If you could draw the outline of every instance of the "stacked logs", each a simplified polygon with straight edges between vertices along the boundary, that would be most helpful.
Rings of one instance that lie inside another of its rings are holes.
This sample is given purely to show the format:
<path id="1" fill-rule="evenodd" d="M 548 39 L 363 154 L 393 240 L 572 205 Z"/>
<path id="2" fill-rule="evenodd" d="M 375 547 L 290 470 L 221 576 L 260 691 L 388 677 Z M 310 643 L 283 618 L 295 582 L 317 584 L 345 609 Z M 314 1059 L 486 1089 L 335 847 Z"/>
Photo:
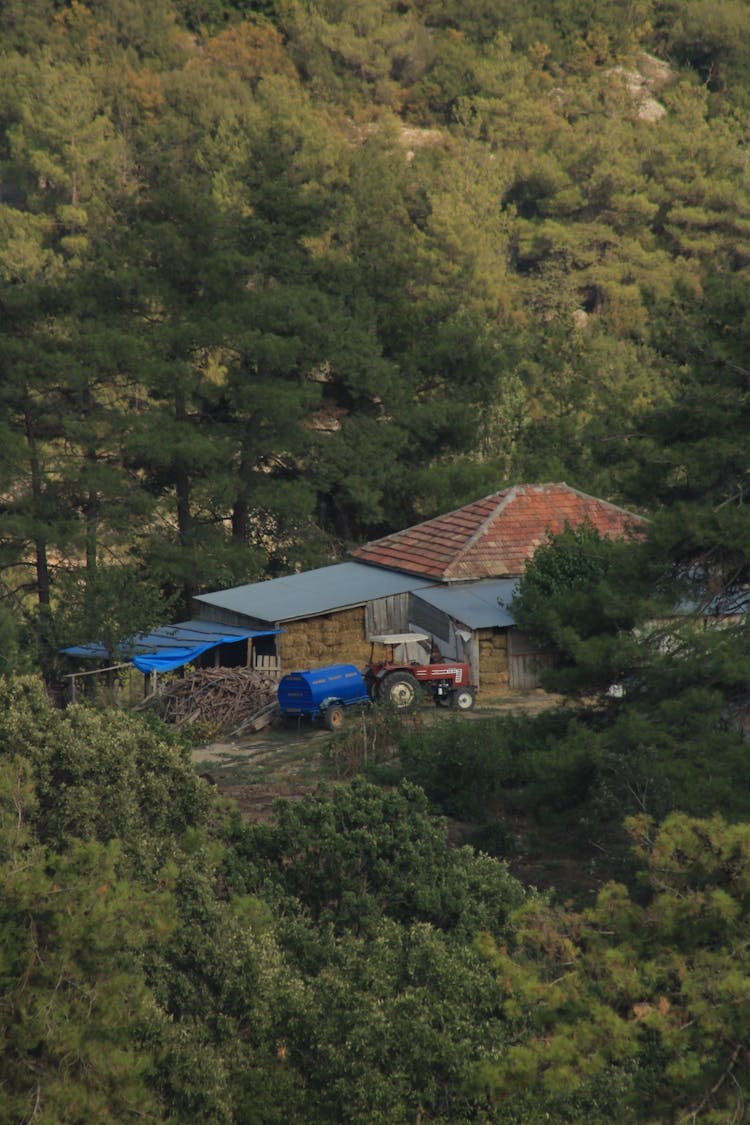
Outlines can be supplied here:
<path id="1" fill-rule="evenodd" d="M 260 672 L 245 668 L 206 668 L 166 685 L 161 696 L 164 720 L 178 726 L 196 722 L 204 723 L 220 731 L 233 733 L 253 726 L 266 717 L 270 718 L 276 706 L 277 681 Z"/>

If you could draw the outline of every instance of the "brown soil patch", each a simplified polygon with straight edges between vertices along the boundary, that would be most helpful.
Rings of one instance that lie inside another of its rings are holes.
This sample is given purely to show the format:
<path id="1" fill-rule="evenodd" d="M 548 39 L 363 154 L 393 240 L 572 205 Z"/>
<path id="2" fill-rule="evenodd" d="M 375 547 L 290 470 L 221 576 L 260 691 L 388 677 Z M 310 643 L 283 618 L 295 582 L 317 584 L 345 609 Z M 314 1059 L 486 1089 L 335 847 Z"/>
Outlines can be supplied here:
<path id="1" fill-rule="evenodd" d="M 282 797 L 292 801 L 300 799 L 308 793 L 314 792 L 316 786 L 298 787 L 293 791 L 286 793 L 279 786 L 264 788 L 257 786 L 238 786 L 226 785 L 221 788 L 222 796 L 232 800 L 237 806 L 244 820 L 251 822 L 270 823 L 273 819 L 273 808 L 276 800 Z"/>
<path id="2" fill-rule="evenodd" d="M 192 750 L 192 760 L 198 773 L 215 786 L 221 795 L 235 802 L 243 817 L 255 821 L 268 821 L 272 816 L 273 803 L 279 797 L 294 800 L 314 791 L 320 783 L 336 779 L 336 774 L 326 759 L 325 751 L 333 735 L 321 726 L 304 721 L 289 729 L 278 722 L 257 732 L 235 738 L 218 739 Z M 540 690 L 482 700 L 476 709 L 461 714 L 462 722 L 521 711 L 534 714 L 560 701 Z M 419 721 L 430 724 L 445 721 L 445 711 L 428 705 L 419 709 Z M 463 833 L 460 828 L 450 830 L 457 842 Z"/>

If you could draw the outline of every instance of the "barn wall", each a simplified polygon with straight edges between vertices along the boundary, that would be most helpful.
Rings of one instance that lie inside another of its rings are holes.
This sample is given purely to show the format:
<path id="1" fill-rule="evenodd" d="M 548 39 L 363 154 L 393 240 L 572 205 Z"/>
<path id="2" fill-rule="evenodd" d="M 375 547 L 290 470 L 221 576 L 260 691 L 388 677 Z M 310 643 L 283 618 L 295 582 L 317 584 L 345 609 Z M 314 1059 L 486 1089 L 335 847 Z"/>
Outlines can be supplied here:
<path id="1" fill-rule="evenodd" d="M 508 629 L 493 628 L 477 629 L 475 636 L 479 654 L 479 679 L 481 696 L 490 697 L 507 693 L 509 689 L 508 634 Z"/>
<path id="2" fill-rule="evenodd" d="M 508 633 L 509 667 L 509 683 L 512 690 L 526 691 L 540 687 L 540 670 L 553 666 L 553 658 L 550 653 L 540 649 L 537 643 L 517 628 L 513 627 Z"/>
<path id="3" fill-rule="evenodd" d="M 295 670 L 301 670 L 341 663 L 351 663 L 362 668 L 369 657 L 370 646 L 366 639 L 365 626 L 365 606 L 354 608 L 297 621 L 283 623 L 284 632 L 278 636 L 281 670 L 282 674 Z"/>
<path id="4" fill-rule="evenodd" d="M 232 625 L 240 628 L 257 629 L 261 630 L 275 627 L 272 623 L 243 615 L 224 608 L 194 601 L 192 605 L 192 615 L 197 619 L 218 624 Z"/>
<path id="5" fill-rule="evenodd" d="M 388 633 L 399 633 L 409 631 L 409 593 L 404 593 L 380 598 L 368 603 L 365 608 L 365 627 L 367 636 L 380 635 Z"/>

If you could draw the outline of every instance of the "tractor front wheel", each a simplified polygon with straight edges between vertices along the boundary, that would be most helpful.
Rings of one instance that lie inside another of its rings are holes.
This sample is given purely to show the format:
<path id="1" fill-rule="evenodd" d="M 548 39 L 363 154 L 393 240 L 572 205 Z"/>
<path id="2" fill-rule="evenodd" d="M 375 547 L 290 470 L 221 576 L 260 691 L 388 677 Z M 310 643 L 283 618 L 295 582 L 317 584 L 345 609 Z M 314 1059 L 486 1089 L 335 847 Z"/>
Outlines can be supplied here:
<path id="1" fill-rule="evenodd" d="M 473 692 L 467 688 L 462 688 L 453 692 L 452 697 L 452 706 L 458 710 L 467 711 L 473 708 L 475 700 Z"/>
<path id="2" fill-rule="evenodd" d="M 380 689 L 380 698 L 384 701 L 391 704 L 396 710 L 407 711 L 414 706 L 419 688 L 417 680 L 411 674 L 404 672 L 394 672 L 385 676 L 381 682 Z"/>
<path id="3" fill-rule="evenodd" d="M 338 704 L 331 704 L 326 709 L 324 713 L 324 723 L 328 730 L 332 731 L 336 731 L 340 730 L 344 723 L 344 707 Z"/>

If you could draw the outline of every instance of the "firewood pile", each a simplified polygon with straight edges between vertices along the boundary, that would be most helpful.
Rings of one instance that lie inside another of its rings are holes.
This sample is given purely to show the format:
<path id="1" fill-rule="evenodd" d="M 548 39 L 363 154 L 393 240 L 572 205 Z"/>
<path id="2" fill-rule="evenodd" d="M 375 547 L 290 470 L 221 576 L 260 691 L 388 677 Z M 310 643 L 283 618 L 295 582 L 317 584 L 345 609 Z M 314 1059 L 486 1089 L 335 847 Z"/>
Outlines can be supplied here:
<path id="1" fill-rule="evenodd" d="M 259 729 L 270 721 L 276 709 L 277 681 L 261 672 L 245 668 L 206 668 L 197 671 L 183 679 L 175 680 L 166 685 L 161 697 L 164 720 L 179 726 L 200 721 L 230 735 L 248 729 Z"/>

